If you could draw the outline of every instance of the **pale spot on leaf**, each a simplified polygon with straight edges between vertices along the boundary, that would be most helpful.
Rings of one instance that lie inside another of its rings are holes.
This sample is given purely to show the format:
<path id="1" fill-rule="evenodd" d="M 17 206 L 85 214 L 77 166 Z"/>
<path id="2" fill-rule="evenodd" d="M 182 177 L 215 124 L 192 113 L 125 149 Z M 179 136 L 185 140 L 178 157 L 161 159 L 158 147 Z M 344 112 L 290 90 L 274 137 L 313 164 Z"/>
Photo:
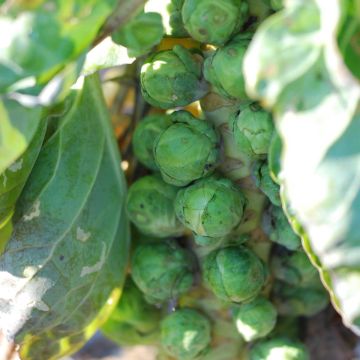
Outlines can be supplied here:
<path id="1" fill-rule="evenodd" d="M 35 218 L 40 216 L 40 200 L 36 200 L 36 201 L 28 214 L 23 216 L 24 221 L 30 221 Z"/>
<path id="2" fill-rule="evenodd" d="M 100 259 L 97 263 L 92 266 L 86 266 L 82 268 L 80 276 L 81 277 L 88 275 L 92 273 L 97 272 L 101 270 L 105 262 L 106 258 L 106 246 L 104 242 L 103 241 L 103 246 L 101 255 Z"/>
<path id="3" fill-rule="evenodd" d="M 85 242 L 90 238 L 91 234 L 90 232 L 85 232 L 81 227 L 77 227 L 76 235 L 76 239 L 82 242 Z"/>
<path id="4" fill-rule="evenodd" d="M 9 166 L 8 170 L 14 173 L 22 169 L 23 163 L 23 159 L 19 159 L 19 160 L 15 162 L 10 166 Z"/>

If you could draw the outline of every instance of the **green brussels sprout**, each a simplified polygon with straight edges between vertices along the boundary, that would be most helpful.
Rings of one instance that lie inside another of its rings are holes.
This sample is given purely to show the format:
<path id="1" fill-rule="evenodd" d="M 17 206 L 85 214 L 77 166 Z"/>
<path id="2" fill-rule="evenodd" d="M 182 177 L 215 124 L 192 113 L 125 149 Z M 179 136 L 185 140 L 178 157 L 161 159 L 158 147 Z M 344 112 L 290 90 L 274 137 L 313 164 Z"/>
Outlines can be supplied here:
<path id="1" fill-rule="evenodd" d="M 321 287 L 295 287 L 279 281 L 275 283 L 273 290 L 273 300 L 278 310 L 279 314 L 293 316 L 312 316 L 323 310 L 328 305 L 329 301 L 328 295 L 325 289 Z"/>
<path id="2" fill-rule="evenodd" d="M 143 165 L 152 170 L 158 170 L 157 166 L 155 162 L 153 151 L 155 140 L 159 134 L 160 134 L 168 127 L 172 124 L 172 122 L 169 116 L 164 114 L 154 114 L 146 117 L 137 125 L 133 135 L 132 142 L 134 155 Z"/>
<path id="3" fill-rule="evenodd" d="M 250 302 L 241 305 L 235 309 L 234 318 L 237 329 L 244 339 L 248 342 L 264 337 L 270 333 L 275 326 L 277 317 L 277 312 L 275 307 L 270 301 L 263 297 L 259 296 Z"/>
<path id="4" fill-rule="evenodd" d="M 195 55 L 180 45 L 175 45 L 172 50 L 166 50 L 155 53 L 149 57 L 142 67 L 140 76 L 141 88 L 144 99 L 153 106 L 167 109 L 181 106 L 185 106 L 203 97 L 207 92 L 207 84 L 203 81 L 202 76 L 201 65 L 202 59 L 199 55 Z"/>
<path id="5" fill-rule="evenodd" d="M 209 347 L 211 339 L 211 325 L 208 319 L 196 310 L 188 308 L 184 308 L 176 311 L 167 316 L 161 323 L 161 343 L 165 351 L 170 355 L 180 360 L 185 360 L 198 359 L 202 354 Z"/>
<path id="6" fill-rule="evenodd" d="M 271 260 L 271 268 L 275 278 L 296 286 L 308 286 L 310 285 L 315 286 L 320 283 L 319 275 L 317 269 L 313 266 L 305 252 L 301 251 L 297 251 L 289 254 L 284 251 L 279 251 L 279 253 L 275 253 Z"/>
<path id="7" fill-rule="evenodd" d="M 216 1 L 210 0 L 185 0 L 182 9 L 182 15 L 185 28 L 191 36 L 194 39 L 204 43 L 220 46 L 224 45 L 231 37 L 235 33 L 241 28 L 248 13 L 248 7 L 245 1 L 239 0 L 220 0 Z"/>
<path id="8" fill-rule="evenodd" d="M 152 303 L 160 303 L 175 298 L 189 290 L 193 282 L 194 258 L 192 254 L 187 250 L 180 247 L 174 242 L 144 244 L 137 247 L 132 257 L 131 266 L 132 276 L 134 281 L 141 291 L 146 295 L 146 299 Z"/>
<path id="9" fill-rule="evenodd" d="M 267 155 L 274 129 L 273 121 L 271 114 L 262 109 L 258 105 L 252 104 L 243 109 L 239 112 L 230 117 L 230 128 L 233 134 L 236 145 L 240 151 L 252 157 L 263 157 Z"/>
<path id="10" fill-rule="evenodd" d="M 246 200 L 242 192 L 228 179 L 213 176 L 199 180 L 186 188 L 179 190 L 175 200 L 175 211 L 178 218 L 184 225 L 192 230 L 197 235 L 212 238 L 222 237 L 228 234 L 239 225 L 243 217 Z"/>
<path id="11" fill-rule="evenodd" d="M 160 337 L 160 326 L 161 312 L 155 307 L 146 302 L 142 293 L 136 286 L 130 276 L 125 283 L 121 297 L 115 309 L 109 318 L 102 327 L 101 330 L 106 336 L 118 344 L 124 346 L 140 344 L 153 344 L 159 341 Z"/>
<path id="12" fill-rule="evenodd" d="M 266 268 L 260 259 L 250 250 L 243 246 L 230 246 L 212 251 L 205 259 L 203 263 L 203 277 L 206 283 L 216 296 L 225 301 L 238 302 L 247 301 L 257 296 L 265 283 L 267 274 Z"/>
<path id="13" fill-rule="evenodd" d="M 184 0 L 148 0 L 145 6 L 145 11 L 159 13 L 161 16 L 166 35 L 174 37 L 187 37 L 188 35 L 185 29 L 183 24 L 181 11 L 183 4 Z"/>
<path id="14" fill-rule="evenodd" d="M 296 250 L 301 248 L 301 240 L 299 236 L 294 232 L 288 220 L 281 207 L 273 206 L 269 209 L 269 214 L 265 214 L 263 223 L 263 227 L 266 234 L 267 234 L 271 241 L 281 245 L 290 250 Z"/>
<path id="15" fill-rule="evenodd" d="M 197 119 L 186 111 L 178 111 L 171 114 L 172 124 L 157 137 L 154 144 L 154 155 L 156 163 L 164 180 L 168 183 L 178 186 L 183 186 L 187 185 L 191 182 L 207 175 L 213 172 L 219 161 L 220 155 L 220 137 L 212 125 L 205 121 Z"/>
<path id="16" fill-rule="evenodd" d="M 252 348 L 250 352 L 250 360 L 309 360 L 310 358 L 308 351 L 304 345 L 298 342 L 284 338 L 273 338 L 273 339 L 261 341 Z"/>
<path id="17" fill-rule="evenodd" d="M 254 172 L 255 180 L 256 184 L 260 189 L 269 199 L 273 205 L 277 206 L 281 206 L 280 192 L 280 188 L 278 184 L 274 182 L 270 174 L 269 167 L 267 163 L 258 163 L 255 167 Z"/>
<path id="18" fill-rule="evenodd" d="M 115 43 L 122 45 L 127 48 L 129 57 L 135 57 L 143 55 L 147 53 L 155 46 L 160 43 L 164 35 L 164 30 L 161 15 L 155 12 L 146 12 L 148 13 L 141 12 L 119 29 L 112 34 L 112 38 Z"/>
<path id="19" fill-rule="evenodd" d="M 164 182 L 159 175 L 150 175 L 141 178 L 132 184 L 129 190 L 127 198 L 127 213 L 130 219 L 143 234 L 163 238 L 171 236 L 179 236 L 183 234 L 184 228 L 175 215 L 174 202 L 178 189 L 171 185 Z"/>
<path id="20" fill-rule="evenodd" d="M 206 59 L 204 63 L 204 76 L 206 80 L 212 84 L 214 90 L 222 96 L 237 99 L 248 99 L 245 89 L 245 82 L 242 70 L 243 59 L 249 42 L 250 41 L 242 36 L 244 35 L 238 35 L 225 46 L 221 48 L 219 48 Z"/>

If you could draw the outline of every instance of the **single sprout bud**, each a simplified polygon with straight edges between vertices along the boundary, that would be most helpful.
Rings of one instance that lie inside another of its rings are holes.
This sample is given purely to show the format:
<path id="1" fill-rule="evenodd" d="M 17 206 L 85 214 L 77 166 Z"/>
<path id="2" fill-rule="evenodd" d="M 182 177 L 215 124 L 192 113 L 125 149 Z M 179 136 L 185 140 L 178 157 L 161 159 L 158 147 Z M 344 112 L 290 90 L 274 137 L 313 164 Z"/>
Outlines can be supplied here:
<path id="1" fill-rule="evenodd" d="M 270 240 L 281 245 L 290 250 L 296 250 L 301 248 L 301 240 L 299 236 L 294 232 L 288 220 L 281 207 L 273 206 L 270 210 L 270 214 L 265 214 L 263 224 L 264 230 L 267 234 Z"/>
<path id="2" fill-rule="evenodd" d="M 184 111 L 179 111 L 170 115 L 173 123 L 158 136 L 154 144 L 154 154 L 155 160 L 164 180 L 168 183 L 178 186 L 185 186 L 191 182 L 212 173 L 219 161 L 220 155 L 220 137 L 212 125 L 208 122 L 197 119 L 188 112 Z"/>
<path id="3" fill-rule="evenodd" d="M 185 28 L 191 36 L 194 39 L 204 43 L 220 46 L 224 45 L 231 37 L 235 33 L 241 28 L 248 13 L 248 8 L 246 3 L 241 0 L 219 0 L 215 1 L 211 0 L 185 0 L 182 10 L 183 21 Z"/>
<path id="4" fill-rule="evenodd" d="M 173 299 L 188 291 L 192 285 L 193 281 L 194 259 L 191 252 L 180 247 L 174 242 L 146 244 L 137 247 L 132 257 L 131 268 L 133 280 L 139 288 L 146 296 L 147 300 L 152 303 L 158 303 Z"/>
<path id="5" fill-rule="evenodd" d="M 313 316 L 325 308 L 328 304 L 329 300 L 328 295 L 325 289 L 321 287 L 295 287 L 278 281 L 273 288 L 273 300 L 278 310 L 279 314 L 283 315 L 298 316 Z"/>
<path id="6" fill-rule="evenodd" d="M 175 45 L 173 49 L 158 52 L 149 57 L 141 69 L 141 73 L 140 78 L 142 93 L 146 101 L 156 107 L 167 109 L 181 106 L 185 106 L 203 97 L 207 92 L 207 84 L 202 80 L 201 63 L 201 56 L 192 54 L 190 51 L 179 45 Z"/>
<path id="7" fill-rule="evenodd" d="M 241 222 L 243 215 L 246 201 L 241 191 L 228 179 L 213 176 L 199 180 L 192 185 L 179 191 L 175 201 L 175 211 L 178 218 L 184 225 L 192 230 L 196 235 L 214 238 L 222 237 L 228 234 Z"/>
<path id="8" fill-rule="evenodd" d="M 183 4 L 184 0 L 148 0 L 145 6 L 145 12 L 155 12 L 160 14 L 162 18 L 162 22 L 165 30 L 165 34 L 169 36 L 176 37 L 187 37 L 188 35 L 185 29 L 183 24 L 181 11 Z"/>
<path id="9" fill-rule="evenodd" d="M 273 339 L 260 342 L 253 347 L 250 352 L 250 360 L 310 360 L 310 357 L 308 351 L 305 346 L 298 342 L 290 340 L 286 338 L 273 338 Z"/>
<path id="10" fill-rule="evenodd" d="M 271 268 L 273 273 L 276 278 L 285 282 L 292 285 L 299 286 L 306 286 L 310 285 L 315 286 L 320 283 L 318 272 L 314 266 L 313 266 L 305 252 L 301 251 L 297 251 L 293 253 L 289 254 L 283 251 L 279 252 L 280 253 L 275 253 L 271 260 Z"/>
<path id="11" fill-rule="evenodd" d="M 248 342 L 264 337 L 270 333 L 276 325 L 277 313 L 276 309 L 272 303 L 264 297 L 260 296 L 248 303 L 242 304 L 235 311 L 234 318 L 237 329 L 244 339 Z"/>
<path id="12" fill-rule="evenodd" d="M 241 302 L 249 300 L 258 295 L 266 280 L 267 271 L 261 260 L 250 250 L 243 246 L 231 246 L 215 250 L 206 257 L 203 266 L 203 277 L 209 288 L 213 291 L 216 296 L 226 301 L 237 302 Z"/>
<path id="13" fill-rule="evenodd" d="M 180 236 L 184 233 L 184 228 L 175 215 L 174 202 L 178 189 L 171 185 L 164 182 L 159 175 L 149 175 L 141 178 L 131 185 L 127 198 L 127 213 L 131 222 L 135 224 L 140 231 L 147 235 L 164 238 L 171 236 Z"/>
<path id="14" fill-rule="evenodd" d="M 275 183 L 270 175 L 269 167 L 267 163 L 260 163 L 255 166 L 254 172 L 255 180 L 256 184 L 260 189 L 269 199 L 273 205 L 277 206 L 281 206 L 280 193 L 280 189 L 279 185 Z"/>
<path id="15" fill-rule="evenodd" d="M 263 157 L 267 155 L 274 128 L 273 122 L 271 114 L 262 109 L 254 104 L 252 104 L 242 109 L 239 114 L 235 114 L 230 117 L 230 128 L 233 133 L 234 138 L 239 150 L 244 153 L 252 157 Z"/>
<path id="16" fill-rule="evenodd" d="M 154 114 L 146 117 L 138 124 L 133 135 L 132 143 L 135 156 L 143 165 L 152 170 L 156 170 L 158 169 L 154 159 L 153 149 L 156 137 L 160 134 L 168 127 L 172 124 L 172 122 L 169 116 L 164 114 Z"/>
<path id="17" fill-rule="evenodd" d="M 127 48 L 129 57 L 137 57 L 146 54 L 156 45 L 160 43 L 164 34 L 164 30 L 161 15 L 155 12 L 146 12 L 148 13 L 141 12 L 118 30 L 113 33 L 112 36 L 113 41 Z"/>
<path id="18" fill-rule="evenodd" d="M 224 97 L 239 99 L 243 100 L 248 98 L 245 89 L 245 81 L 242 70 L 243 59 L 250 40 L 244 38 L 242 35 L 239 35 L 226 45 L 225 47 L 219 48 L 206 59 L 204 63 L 204 76 L 207 81 L 211 83 L 215 91 Z"/>
<path id="19" fill-rule="evenodd" d="M 209 320 L 197 311 L 189 308 L 183 308 L 185 309 L 180 309 L 167 316 L 161 323 L 161 342 L 163 347 L 168 354 L 173 357 L 180 360 L 187 360 L 198 359 L 209 346 L 211 339 L 211 325 Z"/>
<path id="20" fill-rule="evenodd" d="M 152 306 L 146 302 L 142 293 L 135 285 L 129 276 L 126 282 L 120 299 L 115 309 L 112 313 L 110 317 L 101 329 L 104 334 L 112 340 L 121 345 L 126 346 L 141 344 L 153 344 L 159 340 L 160 334 L 160 323 L 161 313 L 156 307 Z"/>

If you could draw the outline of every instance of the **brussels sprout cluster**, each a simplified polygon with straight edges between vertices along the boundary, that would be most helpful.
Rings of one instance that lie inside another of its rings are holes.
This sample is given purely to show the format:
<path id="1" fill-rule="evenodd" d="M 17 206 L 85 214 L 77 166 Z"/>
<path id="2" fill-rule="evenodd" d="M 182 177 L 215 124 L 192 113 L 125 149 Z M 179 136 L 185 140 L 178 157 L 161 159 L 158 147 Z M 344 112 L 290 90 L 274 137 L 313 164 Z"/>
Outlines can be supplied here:
<path id="1" fill-rule="evenodd" d="M 317 272 L 302 249 L 301 239 L 293 230 L 280 195 L 281 163 L 281 140 L 275 129 L 271 114 L 249 98 L 242 71 L 243 60 L 259 17 L 250 0 L 169 0 L 163 1 L 149 0 L 134 22 L 147 21 L 142 29 L 149 29 L 143 49 L 147 56 L 137 59 L 141 92 L 147 105 L 140 108 L 143 115 L 131 136 L 136 169 L 129 181 L 126 211 L 132 225 L 133 242 L 128 283 L 112 317 L 104 326 L 104 332 L 121 344 L 153 344 L 159 347 L 159 359 L 174 359 L 235 360 L 245 357 L 255 360 L 309 359 L 309 353 L 293 334 L 298 334 L 295 316 L 311 316 L 324 308 L 328 302 Z M 139 44 L 133 37 L 136 26 L 132 25 L 119 30 L 118 40 L 136 50 Z M 280 6 L 280 1 L 264 1 L 262 13 L 270 13 Z M 161 42 L 156 37 L 159 22 L 163 30 Z"/>

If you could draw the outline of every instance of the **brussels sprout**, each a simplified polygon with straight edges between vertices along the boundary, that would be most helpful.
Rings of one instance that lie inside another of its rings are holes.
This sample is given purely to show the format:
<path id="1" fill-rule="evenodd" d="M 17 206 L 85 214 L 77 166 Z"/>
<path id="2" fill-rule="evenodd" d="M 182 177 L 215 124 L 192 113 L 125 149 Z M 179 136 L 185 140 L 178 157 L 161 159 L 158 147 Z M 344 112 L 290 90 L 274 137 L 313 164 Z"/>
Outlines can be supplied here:
<path id="1" fill-rule="evenodd" d="M 219 161 L 220 155 L 220 137 L 216 131 L 210 123 L 194 118 L 189 112 L 183 111 L 178 111 L 170 115 L 173 123 L 158 136 L 154 144 L 154 155 L 156 163 L 164 180 L 169 183 L 178 186 L 184 186 L 195 180 L 205 176 L 214 170 Z"/>
<path id="2" fill-rule="evenodd" d="M 160 14 L 148 12 L 146 13 L 142 12 L 132 19 L 117 31 L 112 34 L 113 41 L 126 47 L 128 51 L 128 56 L 135 57 L 143 55 L 149 52 L 155 45 L 159 44 L 163 37 L 164 31 Z"/>
<path id="3" fill-rule="evenodd" d="M 272 303 L 264 297 L 260 296 L 248 303 L 243 304 L 235 309 L 234 319 L 238 331 L 247 342 L 249 342 L 266 336 L 272 331 L 276 323 L 277 313 L 276 309 Z"/>
<path id="4" fill-rule="evenodd" d="M 112 340 L 121 345 L 152 344 L 158 341 L 160 337 L 160 323 L 161 313 L 156 307 L 152 306 L 146 302 L 141 291 L 136 287 L 131 278 L 128 278 L 124 286 L 123 292 L 119 301 L 115 309 L 112 313 L 110 317 L 101 329 L 104 334 Z"/>
<path id="5" fill-rule="evenodd" d="M 157 166 L 154 159 L 153 150 L 155 140 L 159 134 L 172 124 L 172 122 L 169 116 L 164 114 L 154 114 L 146 117 L 138 124 L 133 135 L 132 143 L 133 145 L 133 150 L 136 157 L 143 165 L 152 170 L 157 170 Z"/>
<path id="6" fill-rule="evenodd" d="M 256 184 L 260 189 L 269 199 L 273 205 L 277 206 L 281 206 L 280 193 L 280 188 L 278 184 L 274 182 L 271 176 L 270 177 L 270 172 L 269 167 L 267 163 L 261 163 L 263 164 L 258 163 L 255 167 L 254 173 L 255 179 Z"/>
<path id="7" fill-rule="evenodd" d="M 181 11 L 183 4 L 184 0 L 148 0 L 145 6 L 145 12 L 155 12 L 161 14 L 162 20 L 166 35 L 177 37 L 184 37 L 188 36 L 187 32 L 184 27 L 182 19 Z"/>
<path id="8" fill-rule="evenodd" d="M 282 251 L 282 252 L 275 254 L 272 258 L 271 263 L 271 267 L 275 277 L 278 279 L 290 284 L 298 286 L 308 286 L 310 285 L 315 286 L 320 283 L 318 271 L 316 269 L 311 263 L 307 255 L 302 251 L 297 251 L 291 254 L 286 253 Z"/>
<path id="9" fill-rule="evenodd" d="M 250 360 L 309 360 L 310 358 L 308 351 L 305 346 L 298 342 L 290 340 L 286 338 L 273 338 L 273 339 L 262 341 L 257 344 L 251 349 L 250 354 Z"/>
<path id="10" fill-rule="evenodd" d="M 239 0 L 219 0 L 215 1 L 211 0 L 185 0 L 182 9 L 182 15 L 185 28 L 191 36 L 194 39 L 204 43 L 220 46 L 225 44 L 231 37 L 235 33 L 240 29 L 248 13 L 248 7 L 245 1 Z"/>
<path id="11" fill-rule="evenodd" d="M 190 51 L 179 45 L 175 45 L 172 50 L 166 50 L 158 52 L 149 57 L 141 69 L 140 78 L 142 93 L 146 101 L 156 107 L 167 109 L 180 106 L 185 106 L 203 97 L 207 92 L 207 84 L 202 80 L 200 56 L 193 55 Z"/>
<path id="12" fill-rule="evenodd" d="M 263 157 L 267 155 L 270 143 L 273 135 L 274 127 L 271 114 L 262 109 L 258 105 L 252 104 L 243 109 L 239 112 L 230 117 L 230 128 L 233 134 L 237 146 L 240 151 L 252 157 Z"/>
<path id="13" fill-rule="evenodd" d="M 180 309 L 167 316 L 161 323 L 161 342 L 163 347 L 168 354 L 180 360 L 186 360 L 197 359 L 209 346 L 211 339 L 211 325 L 208 319 L 195 310 L 188 308 Z"/>
<path id="14" fill-rule="evenodd" d="M 192 230 L 196 235 L 215 238 L 224 236 L 230 233 L 241 221 L 243 216 L 246 200 L 240 190 L 228 179 L 212 177 L 202 179 L 196 182 L 192 185 L 179 191 L 175 201 L 175 211 L 178 218 L 184 225 Z"/>
<path id="15" fill-rule="evenodd" d="M 245 89 L 245 82 L 242 70 L 242 66 L 243 60 L 249 41 L 248 39 L 244 39 L 243 35 L 239 35 L 226 45 L 225 47 L 219 48 L 206 59 L 204 63 L 204 76 L 206 80 L 212 84 L 214 90 L 222 96 L 232 98 L 244 100 L 248 98 Z"/>
<path id="16" fill-rule="evenodd" d="M 328 304 L 329 300 L 328 295 L 325 289 L 321 287 L 294 287 L 278 281 L 274 286 L 273 291 L 273 300 L 278 310 L 279 314 L 283 315 L 298 316 L 313 316 L 325 308 Z"/>
<path id="17" fill-rule="evenodd" d="M 206 257 L 203 264 L 203 276 L 206 283 L 216 296 L 226 301 L 237 302 L 241 302 L 249 300 L 257 296 L 265 283 L 267 272 L 265 267 L 261 260 L 250 250 L 243 246 L 229 246 L 224 248 L 215 250 Z"/>
<path id="18" fill-rule="evenodd" d="M 129 190 L 127 198 L 127 213 L 130 219 L 137 227 L 140 231 L 147 235 L 151 235 L 157 237 L 179 236 L 183 234 L 184 228 L 175 215 L 174 206 L 174 202 L 177 192 L 177 188 L 164 182 L 159 175 L 144 176 L 132 184 Z"/>
<path id="19" fill-rule="evenodd" d="M 168 242 L 164 243 L 158 243 L 139 245 L 136 249 L 132 257 L 131 266 L 133 280 L 139 288 L 145 294 L 148 301 L 152 303 L 163 302 L 175 298 L 189 290 L 192 285 L 193 281 L 194 259 L 192 253 L 180 247 L 174 242 Z"/>
<path id="20" fill-rule="evenodd" d="M 264 221 L 264 230 L 267 234 L 271 241 L 275 242 L 281 245 L 290 250 L 295 250 L 301 248 L 301 240 L 299 236 L 294 232 L 281 207 L 274 206 L 270 208 L 270 214 L 265 214 Z"/>

